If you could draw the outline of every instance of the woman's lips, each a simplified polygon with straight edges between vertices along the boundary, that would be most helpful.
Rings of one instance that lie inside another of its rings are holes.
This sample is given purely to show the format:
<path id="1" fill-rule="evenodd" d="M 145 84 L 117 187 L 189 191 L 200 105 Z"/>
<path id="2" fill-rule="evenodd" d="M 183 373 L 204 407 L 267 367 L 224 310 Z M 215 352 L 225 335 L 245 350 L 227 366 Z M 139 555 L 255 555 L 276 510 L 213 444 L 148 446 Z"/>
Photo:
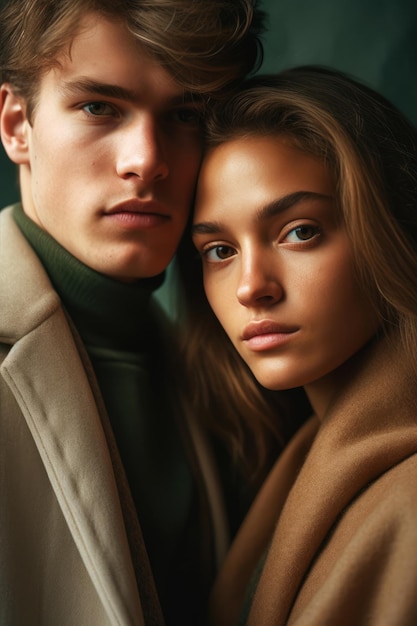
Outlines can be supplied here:
<path id="1" fill-rule="evenodd" d="M 259 321 L 251 322 L 244 330 L 242 334 L 242 339 L 249 348 L 254 351 L 263 351 L 281 346 L 287 343 L 297 331 L 297 328 L 280 324 L 270 320 Z"/>

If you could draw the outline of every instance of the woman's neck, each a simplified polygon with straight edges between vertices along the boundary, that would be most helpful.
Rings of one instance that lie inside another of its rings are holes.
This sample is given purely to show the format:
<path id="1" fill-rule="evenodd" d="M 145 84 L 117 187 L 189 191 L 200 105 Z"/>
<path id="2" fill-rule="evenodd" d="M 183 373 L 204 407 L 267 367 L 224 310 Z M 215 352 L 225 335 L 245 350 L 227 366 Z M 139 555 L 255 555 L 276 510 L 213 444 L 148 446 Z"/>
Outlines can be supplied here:
<path id="1" fill-rule="evenodd" d="M 350 358 L 338 367 L 319 379 L 303 386 L 315 414 L 321 422 L 336 398 L 337 398 L 356 371 L 364 353 L 369 345 L 369 343 L 358 351 Z"/>

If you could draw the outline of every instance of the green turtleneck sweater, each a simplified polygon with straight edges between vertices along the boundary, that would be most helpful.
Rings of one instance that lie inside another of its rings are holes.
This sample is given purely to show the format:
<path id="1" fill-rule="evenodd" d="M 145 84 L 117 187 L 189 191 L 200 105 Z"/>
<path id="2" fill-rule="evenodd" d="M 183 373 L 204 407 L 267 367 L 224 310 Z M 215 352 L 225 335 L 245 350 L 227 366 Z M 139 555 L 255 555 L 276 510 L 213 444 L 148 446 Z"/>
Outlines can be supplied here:
<path id="1" fill-rule="evenodd" d="M 20 206 L 14 207 L 14 219 L 40 259 L 52 283 L 84 342 L 96 375 L 130 486 L 167 624 L 174 623 L 182 615 L 182 624 L 187 624 L 184 608 L 190 601 L 190 592 L 199 595 L 194 587 L 198 578 L 197 551 L 194 541 L 198 525 L 194 484 L 171 409 L 162 385 L 160 362 L 163 353 L 151 298 L 153 291 L 162 284 L 164 275 L 127 284 L 115 280 L 96 272 L 79 261 L 25 215 Z M 188 597 L 181 598 L 181 592 Z"/>

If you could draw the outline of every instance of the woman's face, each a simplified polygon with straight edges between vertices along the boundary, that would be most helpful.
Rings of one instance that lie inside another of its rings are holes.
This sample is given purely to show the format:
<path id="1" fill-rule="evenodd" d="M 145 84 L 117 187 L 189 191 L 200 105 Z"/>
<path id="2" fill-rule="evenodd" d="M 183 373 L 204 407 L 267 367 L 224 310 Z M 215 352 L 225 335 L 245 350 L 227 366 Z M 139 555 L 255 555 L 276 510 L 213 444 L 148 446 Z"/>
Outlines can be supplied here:
<path id="1" fill-rule="evenodd" d="M 343 225 L 337 220 L 334 184 L 330 173 L 320 160 L 292 146 L 290 139 L 282 136 L 264 137 L 238 138 L 213 149 L 206 157 L 201 171 L 197 194 L 193 233 L 194 242 L 203 259 L 204 285 L 209 302 L 236 349 L 262 385 L 274 390 L 314 385 L 330 376 L 368 341 L 375 332 L 378 324 L 373 308 L 358 286 L 354 268 L 351 245 Z"/>

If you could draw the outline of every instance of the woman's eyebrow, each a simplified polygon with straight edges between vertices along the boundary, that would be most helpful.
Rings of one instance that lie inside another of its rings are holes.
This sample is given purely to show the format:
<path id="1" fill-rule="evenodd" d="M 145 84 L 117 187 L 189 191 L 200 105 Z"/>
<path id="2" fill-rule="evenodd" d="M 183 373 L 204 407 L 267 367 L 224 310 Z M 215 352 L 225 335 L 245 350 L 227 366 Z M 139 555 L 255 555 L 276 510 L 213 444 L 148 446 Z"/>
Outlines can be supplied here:
<path id="1" fill-rule="evenodd" d="M 297 191 L 282 197 L 267 204 L 256 211 L 256 219 L 259 221 L 275 216 L 293 207 L 295 205 L 307 201 L 323 200 L 328 201 L 332 200 L 331 196 L 325 194 L 309 191 Z"/>
<path id="2" fill-rule="evenodd" d="M 331 201 L 332 197 L 328 195 L 309 191 L 298 191 L 282 197 L 263 206 L 256 211 L 256 221 L 262 221 L 275 216 L 287 210 L 297 204 L 305 201 L 318 200 Z M 222 224 L 218 221 L 208 221 L 194 224 L 192 227 L 192 235 L 203 234 L 216 234 L 222 231 Z"/>
<path id="3" fill-rule="evenodd" d="M 217 234 L 222 231 L 222 226 L 220 222 L 214 221 L 204 222 L 197 223 L 192 225 L 191 231 L 191 235 L 204 234 Z"/>

